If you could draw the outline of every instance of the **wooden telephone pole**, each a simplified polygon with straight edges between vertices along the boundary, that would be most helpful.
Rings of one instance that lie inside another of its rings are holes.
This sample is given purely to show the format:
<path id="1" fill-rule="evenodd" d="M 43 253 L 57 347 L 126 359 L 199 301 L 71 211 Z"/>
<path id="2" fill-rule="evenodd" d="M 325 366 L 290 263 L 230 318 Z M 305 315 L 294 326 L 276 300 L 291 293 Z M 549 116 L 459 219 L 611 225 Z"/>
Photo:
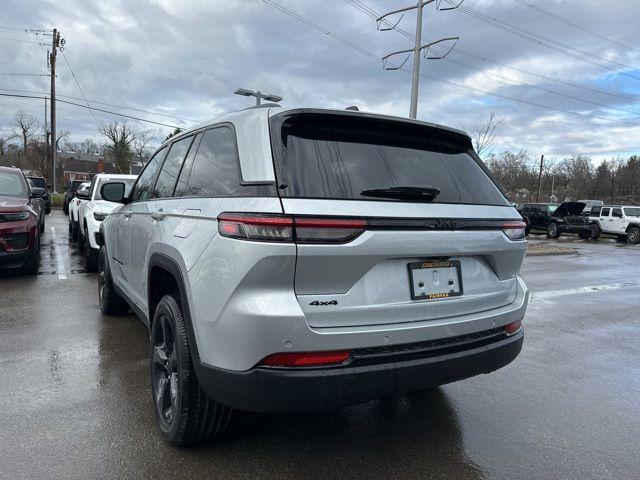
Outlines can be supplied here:
<path id="1" fill-rule="evenodd" d="M 51 132 L 50 153 L 52 165 L 52 180 L 53 192 L 57 194 L 56 163 L 56 92 L 55 88 L 56 74 L 55 70 L 56 66 L 57 49 L 61 46 L 61 39 L 60 32 L 54 28 L 53 31 L 52 46 L 52 50 L 49 55 L 50 74 L 51 84 L 51 102 L 50 111 L 51 117 L 50 122 Z"/>
<path id="2" fill-rule="evenodd" d="M 540 164 L 539 174 L 538 183 L 537 189 L 536 202 L 539 202 L 539 200 L 541 189 L 541 182 L 543 169 L 544 155 L 541 155 Z"/>

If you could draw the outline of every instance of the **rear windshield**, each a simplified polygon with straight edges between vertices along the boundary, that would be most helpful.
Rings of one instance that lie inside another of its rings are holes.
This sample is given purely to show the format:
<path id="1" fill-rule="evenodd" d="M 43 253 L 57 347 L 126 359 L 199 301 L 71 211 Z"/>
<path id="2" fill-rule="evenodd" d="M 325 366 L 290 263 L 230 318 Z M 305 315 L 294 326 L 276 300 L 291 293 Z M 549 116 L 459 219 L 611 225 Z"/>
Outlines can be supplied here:
<path id="1" fill-rule="evenodd" d="M 84 181 L 72 181 L 70 185 L 69 186 L 69 191 L 71 191 L 75 192 L 78 188 L 83 182 Z"/>
<path id="2" fill-rule="evenodd" d="M 315 113 L 275 116 L 271 124 L 280 193 L 283 197 L 391 201 L 415 201 L 415 198 L 392 198 L 382 195 L 370 196 L 371 191 L 402 187 L 425 189 L 436 194 L 427 200 L 436 203 L 458 203 L 508 206 L 509 204 L 473 151 L 467 137 L 433 127 L 380 119 Z"/>
<path id="3" fill-rule="evenodd" d="M 12 173 L 0 172 L 0 196 L 12 196 L 21 197 L 26 195 L 26 186 L 20 174 L 16 173 Z"/>

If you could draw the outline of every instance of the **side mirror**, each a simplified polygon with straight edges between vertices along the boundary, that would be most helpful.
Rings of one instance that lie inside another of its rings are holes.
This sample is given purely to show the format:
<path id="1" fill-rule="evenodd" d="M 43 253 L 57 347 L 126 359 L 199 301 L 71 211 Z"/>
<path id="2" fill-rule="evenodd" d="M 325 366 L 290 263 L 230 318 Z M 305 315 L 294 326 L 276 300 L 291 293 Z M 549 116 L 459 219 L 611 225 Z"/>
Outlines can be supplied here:
<path id="1" fill-rule="evenodd" d="M 124 203 L 125 199 L 125 184 L 122 182 L 110 182 L 102 185 L 100 192 L 102 199 L 112 202 L 117 203 Z"/>
<path id="2" fill-rule="evenodd" d="M 86 199 L 90 199 L 90 192 L 88 188 L 86 189 L 78 189 L 75 196 L 78 198 L 86 200 Z"/>
<path id="3" fill-rule="evenodd" d="M 45 189 L 38 187 L 33 187 L 32 189 L 31 187 L 30 197 L 33 198 L 40 198 L 44 197 L 46 193 Z"/>

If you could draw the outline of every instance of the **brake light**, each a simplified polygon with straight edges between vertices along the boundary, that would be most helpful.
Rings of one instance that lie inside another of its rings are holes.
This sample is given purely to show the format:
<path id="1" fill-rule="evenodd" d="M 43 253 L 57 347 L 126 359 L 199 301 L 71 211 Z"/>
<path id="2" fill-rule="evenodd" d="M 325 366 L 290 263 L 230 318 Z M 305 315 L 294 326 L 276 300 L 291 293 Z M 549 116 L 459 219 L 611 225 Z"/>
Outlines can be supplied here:
<path id="1" fill-rule="evenodd" d="M 274 354 L 267 357 L 260 362 L 260 366 L 281 367 L 305 367 L 310 366 L 333 365 L 344 363 L 351 355 L 351 351 L 345 351 L 311 352 L 302 352 L 280 353 Z"/>
<path id="2" fill-rule="evenodd" d="M 299 217 L 282 215 L 229 213 L 223 213 L 218 216 L 218 231 L 221 236 L 245 240 L 308 243 L 344 243 L 354 239 L 366 230 L 368 224 L 365 219 Z"/>
<path id="3" fill-rule="evenodd" d="M 522 320 L 520 320 L 509 324 L 505 326 L 505 331 L 507 335 L 511 335 L 517 332 L 522 326 Z"/>
<path id="4" fill-rule="evenodd" d="M 509 239 L 514 240 L 520 240 L 525 238 L 525 232 L 526 224 L 521 221 L 516 221 L 512 222 L 506 222 L 502 223 L 501 228 L 503 232 Z"/>

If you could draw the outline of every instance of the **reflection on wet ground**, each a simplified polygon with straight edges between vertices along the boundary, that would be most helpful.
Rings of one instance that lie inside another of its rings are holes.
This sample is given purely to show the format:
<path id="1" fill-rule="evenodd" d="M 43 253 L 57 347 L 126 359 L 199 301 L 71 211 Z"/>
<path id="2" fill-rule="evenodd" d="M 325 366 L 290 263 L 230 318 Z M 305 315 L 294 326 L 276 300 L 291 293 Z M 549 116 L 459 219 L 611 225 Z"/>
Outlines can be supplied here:
<path id="1" fill-rule="evenodd" d="M 464 479 L 489 478 L 640 478 L 637 435 L 640 430 L 640 351 L 637 307 L 640 300 L 640 249 L 620 249 L 609 243 L 575 242 L 579 255 L 528 258 L 523 272 L 534 294 L 527 316 L 525 347 L 517 361 L 501 371 L 428 391 L 328 412 L 305 415 L 236 414 L 224 439 L 186 450 L 168 447 L 157 433 L 151 402 L 148 369 L 148 332 L 135 316 L 103 317 L 98 311 L 95 275 L 82 273 L 82 259 L 66 236 L 66 221 L 58 212 L 48 217 L 47 233 L 43 240 L 42 275 L 33 277 L 0 276 L 0 390 L 3 419 L 0 425 L 0 478 L 441 478 Z M 59 278 L 57 255 L 64 255 L 65 280 Z M 578 287 L 608 285 L 607 289 L 590 291 Z M 51 238 L 50 225 L 55 227 L 56 239 Z"/>

